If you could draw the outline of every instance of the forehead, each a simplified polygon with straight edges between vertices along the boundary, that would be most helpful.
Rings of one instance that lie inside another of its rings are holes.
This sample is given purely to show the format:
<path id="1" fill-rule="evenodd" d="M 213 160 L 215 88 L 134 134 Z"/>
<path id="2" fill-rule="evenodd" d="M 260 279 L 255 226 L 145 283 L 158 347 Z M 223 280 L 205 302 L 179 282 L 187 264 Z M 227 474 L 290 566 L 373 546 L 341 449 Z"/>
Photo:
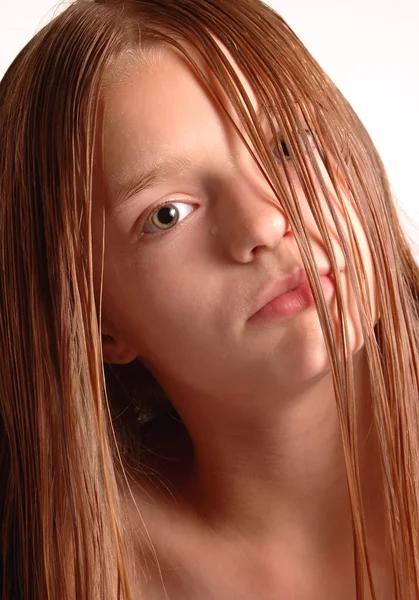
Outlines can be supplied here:
<path id="1" fill-rule="evenodd" d="M 158 53 L 152 55 L 150 61 L 133 62 L 129 67 L 124 69 L 123 75 L 116 76 L 108 87 L 105 99 L 104 124 L 104 148 L 103 165 L 111 190 L 125 177 L 136 163 L 144 169 L 157 166 L 164 161 L 177 158 L 177 168 L 182 168 L 182 158 L 179 154 L 180 148 L 185 156 L 185 167 L 187 154 L 191 160 L 203 160 L 200 151 L 208 152 L 223 143 L 234 155 L 235 133 L 223 111 L 188 61 L 178 49 L 160 48 Z M 241 128 L 240 122 L 223 90 L 203 61 L 194 51 L 187 49 L 207 77 L 211 87 L 220 99 L 237 126 Z M 255 109 L 258 109 L 259 102 L 246 77 L 225 47 L 218 43 L 235 70 Z"/>
<path id="2" fill-rule="evenodd" d="M 187 59 L 178 49 L 162 43 L 159 47 L 150 47 L 136 60 L 131 61 L 132 64 L 123 70 L 123 76 L 113 78 L 113 83 L 108 87 L 107 100 L 107 118 L 111 112 L 114 119 L 118 112 L 129 115 L 132 102 L 126 93 L 128 91 L 137 95 L 136 101 L 146 112 L 145 118 L 160 109 L 164 112 L 173 112 L 178 108 L 176 94 L 185 91 L 181 104 L 187 102 L 190 94 L 192 103 L 199 97 L 211 95 L 206 86 Z M 226 94 L 209 67 L 195 49 L 187 41 L 182 41 L 182 45 L 188 54 L 198 66 L 206 77 L 211 88 L 222 102 L 230 115 L 236 120 L 234 111 Z M 235 72 L 251 102 L 256 109 L 259 105 L 258 99 L 245 75 L 229 51 L 221 41 L 212 35 L 215 42 Z M 173 91 L 170 104 L 166 99 Z M 217 101 L 211 100 L 215 105 Z"/>

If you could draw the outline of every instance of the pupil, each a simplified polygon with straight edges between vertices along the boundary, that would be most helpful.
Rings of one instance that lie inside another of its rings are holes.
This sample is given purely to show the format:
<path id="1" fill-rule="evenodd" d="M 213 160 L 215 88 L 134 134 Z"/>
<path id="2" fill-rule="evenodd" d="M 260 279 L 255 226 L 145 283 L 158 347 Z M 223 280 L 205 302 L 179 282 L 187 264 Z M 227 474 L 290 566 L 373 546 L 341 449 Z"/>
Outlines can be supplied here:
<path id="1" fill-rule="evenodd" d="M 176 216 L 176 209 L 173 207 L 164 207 L 159 210 L 158 214 L 158 218 L 160 222 L 164 225 L 169 225 L 171 222 Z"/>
<path id="2" fill-rule="evenodd" d="M 290 154 L 285 141 L 282 140 L 281 142 L 281 146 L 285 156 L 288 157 L 290 157 Z"/>

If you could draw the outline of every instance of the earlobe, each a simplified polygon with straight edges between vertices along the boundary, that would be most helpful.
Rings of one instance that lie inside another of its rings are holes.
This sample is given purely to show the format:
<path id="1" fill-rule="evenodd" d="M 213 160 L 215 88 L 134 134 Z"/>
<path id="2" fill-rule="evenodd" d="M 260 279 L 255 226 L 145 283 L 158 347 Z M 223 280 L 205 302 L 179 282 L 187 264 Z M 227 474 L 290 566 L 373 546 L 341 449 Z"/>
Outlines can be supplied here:
<path id="1" fill-rule="evenodd" d="M 138 351 L 128 342 L 113 337 L 113 336 L 106 334 L 102 334 L 102 347 L 104 362 L 111 364 L 126 364 L 132 362 L 138 355 Z"/>

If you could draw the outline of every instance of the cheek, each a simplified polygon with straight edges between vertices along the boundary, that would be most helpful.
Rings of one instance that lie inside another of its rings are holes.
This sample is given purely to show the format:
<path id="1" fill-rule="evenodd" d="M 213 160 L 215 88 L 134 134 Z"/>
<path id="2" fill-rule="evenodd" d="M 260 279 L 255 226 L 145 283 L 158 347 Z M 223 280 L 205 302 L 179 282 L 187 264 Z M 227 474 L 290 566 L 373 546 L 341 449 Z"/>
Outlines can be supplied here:
<path id="1" fill-rule="evenodd" d="M 329 179 L 326 171 L 322 173 L 329 185 L 329 190 L 338 221 L 349 250 L 352 256 L 351 245 L 350 226 L 359 247 L 359 256 L 365 271 L 365 280 L 368 286 L 369 298 L 373 322 L 376 323 L 377 315 L 376 282 L 371 251 L 366 234 L 360 222 L 357 211 L 350 200 L 343 181 L 341 186 L 343 200 L 345 204 L 343 208 Z M 363 344 L 363 339 L 357 300 L 350 279 L 348 271 L 346 268 L 342 283 L 343 299 L 345 310 L 348 317 L 349 336 L 351 340 L 351 346 L 354 351 L 358 350 Z M 338 266 L 345 268 L 346 262 L 341 240 L 338 234 L 336 225 L 319 188 L 319 197 L 323 198 L 322 209 Z M 327 254 L 326 245 L 322 238 L 308 205 L 306 205 L 307 214 L 304 215 L 310 231 L 310 238 L 321 246 L 325 254 Z M 336 333 L 339 339 L 337 328 L 337 306 L 335 302 L 334 311 Z M 349 215 L 346 219 L 344 208 Z"/>
<path id="2" fill-rule="evenodd" d="M 167 255 L 155 253 L 153 258 L 147 257 L 147 253 L 139 257 L 141 249 L 137 249 L 137 258 L 131 248 L 131 256 L 114 253 L 105 263 L 103 304 L 120 330 L 130 337 L 140 351 L 147 352 L 154 348 L 164 346 L 169 351 L 173 345 L 192 343 L 197 336 L 202 334 L 202 329 L 211 327 L 214 323 L 213 304 L 207 299 L 216 296 L 216 290 L 210 290 L 211 284 L 207 278 L 197 277 L 202 271 L 198 266 L 194 268 L 177 259 L 175 251 Z"/>
<path id="3" fill-rule="evenodd" d="M 358 245 L 359 251 L 359 258 L 364 271 L 365 276 L 361 275 L 361 283 L 364 282 L 367 284 L 369 297 L 369 305 L 371 309 L 372 316 L 374 324 L 376 322 L 377 304 L 376 293 L 377 287 L 372 255 L 367 235 L 361 224 L 357 211 L 353 205 L 348 202 L 347 209 L 354 236 Z M 348 228 L 344 222 L 342 217 L 343 226 L 346 239 L 350 249 L 350 238 Z M 357 250 L 354 247 L 354 252 Z M 354 292 L 351 294 L 354 296 Z M 355 298 L 353 300 L 355 304 Z"/>
<path id="4" fill-rule="evenodd" d="M 370 301 L 374 313 L 375 309 L 375 279 L 371 251 L 365 231 L 361 224 L 358 214 L 358 212 L 351 199 L 344 183 L 342 181 L 341 190 L 343 205 L 338 199 L 335 191 L 331 184 L 330 180 L 326 180 L 329 182 L 329 191 L 333 202 L 333 206 L 345 241 L 348 247 L 350 253 L 354 258 L 356 251 L 356 245 L 352 249 L 351 238 L 351 231 L 357 243 L 359 250 L 359 258 L 365 271 L 365 277 L 369 285 Z M 327 228 L 331 238 L 332 246 L 336 256 L 337 264 L 343 267 L 346 262 L 341 240 L 338 234 L 337 227 L 332 217 L 331 213 L 324 200 L 322 205 L 323 213 L 325 217 Z M 316 231 L 319 236 L 320 233 L 316 225 Z"/>
<path id="5" fill-rule="evenodd" d="M 348 206 L 348 211 L 353 233 L 359 249 L 359 256 L 365 276 L 360 272 L 360 284 L 365 283 L 366 290 L 368 293 L 369 303 L 373 324 L 377 321 L 376 280 L 373 265 L 372 256 L 367 237 L 354 209 Z M 362 302 L 362 296 L 358 296 L 352 284 L 350 277 L 349 271 L 346 265 L 342 280 L 343 301 L 345 314 L 347 315 L 348 331 L 350 346 L 353 352 L 357 351 L 363 346 L 364 341 L 358 304 L 361 304 L 360 311 L 366 311 L 365 303 Z M 342 215 L 341 224 L 345 238 L 352 256 L 349 232 L 345 221 Z M 341 265 L 345 265 L 344 254 L 340 240 L 336 234 L 336 244 L 338 247 L 337 256 L 341 255 Z M 337 325 L 337 306 L 335 303 L 335 316 Z M 336 324 L 336 332 L 339 338 Z M 355 259 L 353 262 L 355 268 Z"/>

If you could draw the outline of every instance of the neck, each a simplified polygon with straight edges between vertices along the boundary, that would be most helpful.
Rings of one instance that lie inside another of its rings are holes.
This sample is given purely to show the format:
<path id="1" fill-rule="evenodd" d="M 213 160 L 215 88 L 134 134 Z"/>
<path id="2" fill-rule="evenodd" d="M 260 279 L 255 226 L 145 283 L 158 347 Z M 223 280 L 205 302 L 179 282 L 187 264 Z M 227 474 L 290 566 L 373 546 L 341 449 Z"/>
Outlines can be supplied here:
<path id="1" fill-rule="evenodd" d="M 267 394 L 260 398 L 220 399 L 203 399 L 199 403 L 183 391 L 180 412 L 191 437 L 194 451 L 194 463 L 184 491 L 187 500 L 212 528 L 236 533 L 254 541 L 280 540 L 285 548 L 303 547 L 324 556 L 341 552 L 353 556 L 352 524 L 344 457 L 331 375 L 327 374 L 308 389 L 285 398 Z M 382 499 L 377 497 L 380 486 L 379 458 L 372 420 L 369 388 L 365 357 L 361 351 L 354 358 L 358 442 L 361 486 L 371 551 L 383 546 L 383 520 Z"/>

